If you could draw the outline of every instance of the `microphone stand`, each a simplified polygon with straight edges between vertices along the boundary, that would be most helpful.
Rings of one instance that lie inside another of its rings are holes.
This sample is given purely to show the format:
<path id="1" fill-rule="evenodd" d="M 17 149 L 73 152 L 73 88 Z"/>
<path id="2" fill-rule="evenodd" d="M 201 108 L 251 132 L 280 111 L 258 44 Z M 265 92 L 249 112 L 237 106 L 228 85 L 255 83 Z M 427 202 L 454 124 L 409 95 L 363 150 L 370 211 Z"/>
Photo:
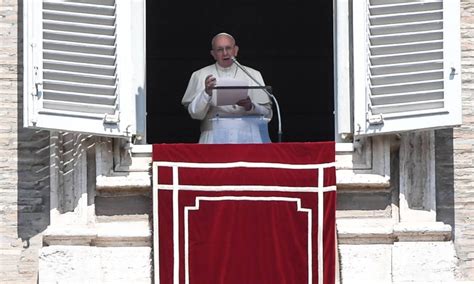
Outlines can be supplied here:
<path id="1" fill-rule="evenodd" d="M 251 79 L 260 87 L 262 87 L 262 89 L 275 103 L 277 112 L 278 120 L 278 142 L 282 142 L 282 137 L 283 135 L 281 123 L 281 117 L 279 105 L 277 100 L 274 95 L 270 93 L 267 89 L 250 74 L 246 68 L 241 65 L 236 59 L 235 57 L 231 57 L 231 59 L 236 65 L 239 69 L 240 69 Z"/>

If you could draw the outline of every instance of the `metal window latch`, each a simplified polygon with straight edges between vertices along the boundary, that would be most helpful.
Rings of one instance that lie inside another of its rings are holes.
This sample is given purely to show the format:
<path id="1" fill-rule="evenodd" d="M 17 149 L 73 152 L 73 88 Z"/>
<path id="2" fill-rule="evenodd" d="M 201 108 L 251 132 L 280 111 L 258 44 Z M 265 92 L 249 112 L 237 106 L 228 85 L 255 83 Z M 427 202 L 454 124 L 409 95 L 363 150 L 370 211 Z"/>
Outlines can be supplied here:
<path id="1" fill-rule="evenodd" d="M 458 76 L 459 74 L 456 69 L 455 67 L 451 67 L 451 71 L 449 75 L 449 76 L 451 80 L 454 79 L 454 78 L 457 74 Z"/>
<path id="2" fill-rule="evenodd" d="M 33 94 L 38 97 L 42 97 L 41 96 L 43 92 L 43 84 L 39 82 L 36 82 L 35 85 L 35 92 Z"/>
<path id="3" fill-rule="evenodd" d="M 32 94 L 33 95 L 38 97 L 42 97 L 41 96 L 43 92 L 43 83 L 40 81 L 39 76 L 39 69 L 38 65 L 33 67 L 34 71 L 34 90 Z"/>
<path id="4" fill-rule="evenodd" d="M 451 67 L 451 71 L 450 75 L 455 76 L 453 75 L 457 75 L 460 73 L 456 72 L 456 68 L 455 67 Z"/>

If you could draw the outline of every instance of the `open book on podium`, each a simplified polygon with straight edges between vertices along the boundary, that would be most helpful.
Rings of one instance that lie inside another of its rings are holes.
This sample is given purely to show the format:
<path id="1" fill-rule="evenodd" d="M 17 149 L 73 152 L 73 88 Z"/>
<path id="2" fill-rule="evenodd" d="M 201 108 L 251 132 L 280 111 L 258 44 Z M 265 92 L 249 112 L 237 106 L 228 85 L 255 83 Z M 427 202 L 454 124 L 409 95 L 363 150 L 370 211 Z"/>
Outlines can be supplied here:
<path id="1" fill-rule="evenodd" d="M 248 82 L 244 80 L 240 80 L 232 78 L 218 78 L 217 83 L 213 90 L 213 94 L 212 99 L 213 105 L 217 106 L 234 105 L 239 101 L 244 99 L 249 96 L 249 90 L 256 90 L 271 89 L 271 86 L 248 86 Z"/>

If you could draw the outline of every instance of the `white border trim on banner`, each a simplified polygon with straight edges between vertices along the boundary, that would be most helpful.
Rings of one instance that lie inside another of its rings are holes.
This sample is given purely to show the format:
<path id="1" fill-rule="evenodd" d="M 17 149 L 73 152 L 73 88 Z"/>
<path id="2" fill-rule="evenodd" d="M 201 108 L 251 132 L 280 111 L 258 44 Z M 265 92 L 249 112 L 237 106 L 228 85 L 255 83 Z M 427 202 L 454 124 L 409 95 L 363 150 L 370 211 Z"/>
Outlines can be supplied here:
<path id="1" fill-rule="evenodd" d="M 324 184 L 324 168 L 320 168 L 318 171 L 318 182 L 317 182 L 319 190 L 318 191 L 318 237 L 317 235 L 318 243 L 317 241 L 318 249 L 318 284 L 323 284 L 324 274 L 324 260 L 323 255 L 324 257 L 323 248 L 324 250 L 323 243 L 323 228 L 324 228 L 323 224 L 324 220 L 324 196 L 323 192 Z"/>
<path id="2" fill-rule="evenodd" d="M 200 191 L 212 191 L 216 192 L 229 191 L 265 191 L 288 192 L 293 192 L 300 193 L 311 192 L 316 193 L 320 191 L 325 192 L 336 191 L 336 186 L 328 186 L 323 188 L 313 187 L 301 187 L 279 186 L 267 186 L 257 185 L 253 186 L 239 185 L 238 186 L 234 185 L 183 185 L 179 184 L 179 190 Z M 161 190 L 175 190 L 175 185 L 169 184 L 157 184 L 157 187 Z"/>
<path id="3" fill-rule="evenodd" d="M 318 283 L 322 284 L 324 280 L 323 248 L 324 196 L 324 192 L 336 191 L 336 186 L 324 186 L 324 169 L 328 168 L 335 167 L 335 162 L 318 164 L 294 164 L 272 163 L 248 162 L 214 163 L 195 163 L 179 162 L 155 161 L 152 163 L 153 181 L 153 227 L 156 233 L 153 236 L 154 244 L 153 248 L 154 258 L 154 277 L 156 283 L 160 283 L 159 265 L 158 212 L 158 189 L 173 191 L 173 205 L 172 203 L 173 218 L 173 283 L 179 283 L 179 190 L 209 191 L 257 191 L 266 190 L 288 192 L 308 192 L 318 193 Z M 229 168 L 243 167 L 248 168 L 266 168 L 289 169 L 299 170 L 300 169 L 314 169 L 318 170 L 318 178 L 316 187 L 261 186 L 253 186 L 231 185 L 222 186 L 182 185 L 179 184 L 179 167 L 186 168 L 220 168 L 224 169 Z M 160 184 L 158 180 L 158 167 L 172 167 L 173 185 Z M 312 209 L 301 208 L 300 199 L 287 197 L 256 197 L 232 196 L 232 198 L 249 198 L 278 199 L 288 201 L 291 199 L 298 204 L 298 211 L 305 211 L 312 216 Z M 230 196 L 222 197 L 197 197 L 197 207 L 185 207 L 185 231 L 187 227 L 188 210 L 199 210 L 199 200 L 209 199 L 211 201 L 217 201 L 221 198 L 230 198 Z M 309 283 L 312 283 L 312 244 L 311 233 L 308 229 L 309 246 L 311 250 L 308 250 L 308 259 L 311 265 L 308 267 Z M 185 281 L 189 284 L 188 257 L 187 251 L 185 253 Z M 189 249 L 186 244 L 187 231 L 185 233 L 185 250 Z M 312 227 L 312 219 L 308 223 Z"/>
<path id="4" fill-rule="evenodd" d="M 237 162 L 217 163 L 200 163 L 180 162 L 154 161 L 153 164 L 157 166 L 171 167 L 188 168 L 234 168 L 238 167 L 253 168 L 264 168 L 287 169 L 315 169 L 335 167 L 336 163 L 334 162 L 329 163 L 313 164 L 295 164 L 275 163 L 253 162 L 247 162 L 241 161 Z"/>
<path id="5" fill-rule="evenodd" d="M 311 238 L 312 234 L 312 210 L 309 208 L 305 208 L 301 207 L 301 198 L 279 197 L 265 197 L 243 196 L 221 196 L 217 197 L 197 196 L 195 202 L 195 206 L 187 206 L 184 208 L 185 212 L 184 217 L 184 226 L 185 234 L 184 232 L 185 242 L 185 284 L 189 284 L 189 211 L 196 211 L 200 209 L 200 201 L 274 201 L 295 202 L 297 206 L 297 212 L 306 212 L 308 216 L 307 255 L 308 259 L 308 283 L 312 283 L 312 242 Z M 178 226 L 175 223 L 174 226 Z"/>

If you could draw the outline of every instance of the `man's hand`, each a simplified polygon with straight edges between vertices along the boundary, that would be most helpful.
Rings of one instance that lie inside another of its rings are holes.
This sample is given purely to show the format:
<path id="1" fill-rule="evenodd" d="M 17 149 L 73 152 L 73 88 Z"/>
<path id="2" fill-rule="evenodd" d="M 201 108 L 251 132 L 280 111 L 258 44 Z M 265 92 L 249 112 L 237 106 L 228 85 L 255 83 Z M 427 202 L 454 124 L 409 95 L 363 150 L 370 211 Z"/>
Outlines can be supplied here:
<path id="1" fill-rule="evenodd" d="M 205 92 L 210 96 L 212 96 L 212 89 L 215 87 L 216 83 L 216 78 L 212 75 L 208 75 L 205 80 Z"/>
<path id="2" fill-rule="evenodd" d="M 244 107 L 246 111 L 250 111 L 253 107 L 253 105 L 251 99 L 247 96 L 246 98 L 241 100 L 237 102 L 237 105 Z"/>

